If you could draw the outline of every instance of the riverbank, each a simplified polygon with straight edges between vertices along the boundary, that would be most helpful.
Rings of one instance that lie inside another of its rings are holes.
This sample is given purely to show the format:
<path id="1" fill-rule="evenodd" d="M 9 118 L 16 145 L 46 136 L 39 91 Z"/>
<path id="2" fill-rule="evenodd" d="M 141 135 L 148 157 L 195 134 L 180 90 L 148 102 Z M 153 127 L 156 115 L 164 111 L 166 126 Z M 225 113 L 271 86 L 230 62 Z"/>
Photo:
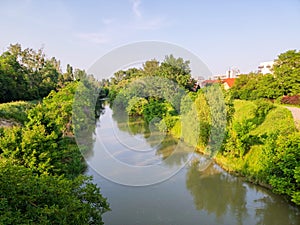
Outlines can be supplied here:
<path id="1" fill-rule="evenodd" d="M 218 153 L 214 157 L 215 163 L 229 173 L 241 177 L 246 181 L 253 183 L 272 190 L 274 193 L 282 195 L 294 203 L 299 205 L 298 197 L 299 189 L 298 191 L 299 180 L 297 177 L 299 166 L 300 155 L 298 152 L 300 140 L 300 135 L 296 128 L 293 117 L 290 111 L 283 106 L 279 106 L 265 101 L 252 101 L 234 100 L 234 107 L 235 111 L 231 123 L 227 128 L 227 137 Z M 198 145 L 195 150 L 202 154 L 209 154 L 203 146 Z M 180 127 L 176 126 L 176 135 L 180 134 Z"/>

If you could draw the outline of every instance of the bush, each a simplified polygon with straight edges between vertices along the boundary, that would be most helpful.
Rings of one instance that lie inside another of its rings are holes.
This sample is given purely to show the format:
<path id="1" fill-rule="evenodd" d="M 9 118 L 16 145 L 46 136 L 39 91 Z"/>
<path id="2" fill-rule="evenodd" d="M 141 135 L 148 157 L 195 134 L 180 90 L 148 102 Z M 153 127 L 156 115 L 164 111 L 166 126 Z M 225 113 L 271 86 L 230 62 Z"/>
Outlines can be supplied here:
<path id="1" fill-rule="evenodd" d="M 130 116 L 142 116 L 146 105 L 148 104 L 148 102 L 145 98 L 135 97 L 134 97 L 129 100 L 128 105 L 126 108 L 126 110 Z"/>
<path id="2" fill-rule="evenodd" d="M 149 102 L 144 109 L 143 114 L 145 119 L 148 123 L 155 118 L 163 119 L 166 114 L 167 110 L 166 105 L 162 102 L 158 100 L 150 99 Z"/>
<path id="3" fill-rule="evenodd" d="M 268 167 L 267 172 L 269 178 L 269 182 L 272 186 L 274 192 L 287 195 L 292 198 L 292 199 L 296 204 L 300 204 L 300 178 L 299 174 L 300 162 L 300 154 L 299 150 L 300 146 L 300 132 L 288 135 L 281 136 L 280 135 L 276 141 L 276 144 L 272 146 L 268 152 L 270 158 Z"/>
<path id="4" fill-rule="evenodd" d="M 72 180 L 62 177 L 43 175 L 39 176 L 35 174 L 29 169 L 19 165 L 15 165 L 9 161 L 0 159 L 0 191 L 1 195 L 0 208 L 1 213 L 0 220 L 0 224 L 63 224 L 103 224 L 102 219 L 102 214 L 109 210 L 109 206 L 105 198 L 103 198 L 98 187 L 92 183 L 91 178 L 81 175 Z"/>

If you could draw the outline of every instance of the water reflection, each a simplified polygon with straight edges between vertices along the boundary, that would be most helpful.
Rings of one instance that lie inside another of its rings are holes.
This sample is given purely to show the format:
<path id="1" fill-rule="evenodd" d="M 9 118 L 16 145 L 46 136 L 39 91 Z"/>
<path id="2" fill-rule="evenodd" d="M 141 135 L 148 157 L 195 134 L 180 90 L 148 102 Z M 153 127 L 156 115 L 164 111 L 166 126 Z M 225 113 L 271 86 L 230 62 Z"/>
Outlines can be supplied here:
<path id="1" fill-rule="evenodd" d="M 193 160 L 189 161 L 188 165 L 166 181 L 158 184 L 140 188 L 116 184 L 102 178 L 96 181 L 111 204 L 112 210 L 109 214 L 105 214 L 105 224 L 170 224 L 174 225 L 187 224 L 224 224 L 263 225 L 300 224 L 298 210 L 289 205 L 280 197 L 263 188 L 243 182 L 240 178 L 231 176 L 212 163 L 202 155 L 193 154 L 194 149 L 186 145 L 179 140 L 173 138 L 169 135 L 161 133 L 141 120 L 130 120 L 124 112 L 114 112 L 106 105 L 103 113 L 97 123 L 95 134 L 100 134 L 102 138 L 102 143 L 110 152 L 116 158 L 131 165 L 144 166 L 156 164 L 165 165 L 169 168 L 178 167 L 188 161 L 189 157 L 193 156 Z M 119 178 L 126 178 L 128 171 L 119 169 L 113 166 L 109 167 L 107 160 L 103 160 L 99 146 L 96 140 L 92 153 L 88 160 L 91 164 L 108 170 Z M 141 174 L 135 174 L 135 179 L 141 179 L 150 175 L 141 170 Z"/>
<path id="2" fill-rule="evenodd" d="M 299 212 L 298 209 L 289 205 L 279 196 L 273 195 L 270 191 L 260 187 L 243 182 L 240 178 L 233 177 L 222 170 L 215 165 L 211 164 L 206 170 L 199 171 L 199 162 L 195 161 L 189 165 L 186 177 L 186 186 L 193 197 L 195 208 L 200 211 L 205 211 L 216 216 L 218 223 L 223 224 L 229 214 L 233 224 L 255 224 L 259 225 L 268 224 L 272 225 L 293 224 L 300 224 Z"/>
<path id="3" fill-rule="evenodd" d="M 209 213 L 214 213 L 219 221 L 229 210 L 231 214 L 235 215 L 236 220 L 236 224 L 243 224 L 243 218 L 247 216 L 246 199 L 245 201 L 246 193 L 246 188 L 242 184 L 242 182 L 233 177 L 223 173 L 215 168 L 212 163 L 205 171 L 199 171 L 198 162 L 195 161 L 189 166 L 186 178 L 186 186 L 187 188 L 193 196 L 195 206 L 197 210 L 204 210 Z"/>
<path id="4" fill-rule="evenodd" d="M 287 204 L 285 200 L 276 196 L 265 196 L 263 197 L 255 200 L 256 203 L 260 205 L 260 207 L 257 207 L 255 211 L 256 212 L 256 216 L 258 219 L 257 225 L 269 224 L 278 225 L 287 224 L 291 224 L 296 225 L 300 224 L 299 211 L 298 209 L 293 207 L 293 206 Z"/>
<path id="5" fill-rule="evenodd" d="M 113 120 L 117 122 L 118 129 L 122 131 L 124 131 L 133 136 L 137 139 L 145 139 L 150 146 L 154 147 L 160 144 L 163 140 L 166 134 L 159 131 L 157 127 L 154 123 L 147 124 L 142 118 L 138 117 L 133 118 L 129 117 L 127 113 L 123 111 L 113 111 L 113 112 L 112 116 Z"/>
<path id="6" fill-rule="evenodd" d="M 115 133 L 122 139 L 122 143 L 129 149 L 124 148 L 113 155 L 122 161 L 126 160 L 125 155 L 127 156 L 130 154 L 131 163 L 134 158 L 138 157 L 138 155 L 143 155 L 143 160 L 137 165 L 148 165 L 153 164 L 156 160 L 156 163 L 161 162 L 170 167 L 183 165 L 187 161 L 189 156 L 193 151 L 194 149 L 188 146 L 184 143 L 174 138 L 170 135 L 159 131 L 155 124 L 148 124 L 141 118 L 129 118 L 126 113 L 127 112 L 114 111 L 112 115 L 113 120 L 116 122 L 118 129 L 125 132 L 125 134 Z M 142 145 L 136 144 L 140 142 L 144 143 Z M 137 151 L 131 151 L 133 150 L 139 150 Z M 147 144 L 148 146 L 144 145 Z"/>

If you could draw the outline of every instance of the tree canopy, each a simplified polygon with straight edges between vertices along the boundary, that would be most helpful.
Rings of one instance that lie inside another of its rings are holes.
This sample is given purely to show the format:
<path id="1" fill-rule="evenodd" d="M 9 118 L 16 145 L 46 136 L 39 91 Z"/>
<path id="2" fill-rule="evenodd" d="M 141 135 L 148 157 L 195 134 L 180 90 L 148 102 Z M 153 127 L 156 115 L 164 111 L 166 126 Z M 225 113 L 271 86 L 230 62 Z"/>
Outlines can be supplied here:
<path id="1" fill-rule="evenodd" d="M 279 55 L 274 64 L 273 69 L 273 74 L 265 74 L 267 75 L 253 73 L 242 75 L 236 79 L 235 83 L 231 91 L 234 97 L 238 99 L 248 100 L 252 100 L 260 98 L 276 99 L 283 96 L 292 96 L 300 94 L 300 52 L 295 50 L 290 50 L 286 52 Z"/>

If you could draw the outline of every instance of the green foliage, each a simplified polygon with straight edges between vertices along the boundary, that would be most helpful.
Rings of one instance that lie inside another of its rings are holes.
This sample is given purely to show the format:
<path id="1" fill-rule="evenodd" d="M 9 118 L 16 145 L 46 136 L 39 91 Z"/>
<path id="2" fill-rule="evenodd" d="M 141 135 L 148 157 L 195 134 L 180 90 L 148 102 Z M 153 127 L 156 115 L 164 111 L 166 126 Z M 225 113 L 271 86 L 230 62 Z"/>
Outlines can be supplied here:
<path id="1" fill-rule="evenodd" d="M 20 123 L 24 126 L 16 126 L 0 130 L 0 224 L 102 224 L 102 214 L 110 208 L 102 196 L 98 187 L 91 182 L 91 178 L 80 175 L 85 169 L 85 163 L 74 138 L 76 132 L 83 129 L 90 131 L 95 129 L 95 118 L 100 115 L 99 109 L 94 107 L 99 105 L 99 98 L 107 96 L 107 88 L 100 88 L 101 83 L 97 82 L 92 76 L 88 76 L 83 70 L 74 70 L 68 65 L 65 75 L 60 72 L 59 63 L 55 58 L 46 59 L 42 50 L 35 51 L 31 49 L 21 50 L 21 45 L 12 45 L 7 52 L 3 53 L 0 57 L 0 102 L 23 99 L 27 100 L 45 97 L 42 102 L 36 105 L 28 102 L 14 102 L 0 105 L 0 117 L 12 119 Z M 74 102 L 75 95 L 80 95 L 80 101 Z M 73 113 L 73 108 L 77 113 Z"/>
<path id="2" fill-rule="evenodd" d="M 67 135 L 72 133 L 72 107 L 74 99 L 75 91 L 78 86 L 78 82 L 74 82 L 66 86 L 58 92 L 53 91 L 45 98 L 44 98 L 42 103 L 37 105 L 37 106 L 28 112 L 28 116 L 29 120 L 26 126 L 30 128 L 35 125 L 39 124 L 44 125 L 47 133 L 50 134 L 52 130 L 58 135 Z"/>
<path id="3" fill-rule="evenodd" d="M 190 61 L 185 61 L 181 58 L 176 58 L 172 55 L 165 57 L 164 61 L 161 63 L 155 60 L 150 60 L 145 62 L 142 69 L 131 68 L 125 71 L 122 70 L 115 73 L 113 78 L 111 79 L 110 92 L 110 97 L 112 101 L 116 97 L 118 92 L 132 81 L 147 77 L 159 77 L 165 79 L 155 79 L 158 81 L 168 81 L 168 83 L 173 82 L 177 84 L 181 87 L 190 90 L 193 88 L 196 81 L 191 77 L 189 65 Z M 154 79 L 154 83 L 152 86 L 158 85 L 159 86 L 163 86 L 163 84 L 156 83 Z M 138 95 L 139 91 L 135 95 L 141 97 L 143 96 Z M 172 91 L 172 86 L 168 88 Z M 159 94 L 160 89 L 156 89 Z M 150 90 L 150 88 L 147 89 Z"/>
<path id="4" fill-rule="evenodd" d="M 91 183 L 91 178 L 83 176 L 79 176 L 72 180 L 61 177 L 43 175 L 38 176 L 28 169 L 21 166 L 15 165 L 9 161 L 0 159 L 0 208 L 1 212 L 0 221 L 1 224 L 103 224 L 102 219 L 102 214 L 109 210 L 109 206 L 100 193 L 100 189 Z"/>
<path id="5" fill-rule="evenodd" d="M 281 136 L 280 135 L 276 141 L 276 145 L 269 148 L 267 153 L 270 158 L 268 162 L 267 169 L 269 183 L 272 185 L 273 189 L 276 193 L 285 194 L 292 198 L 295 203 L 300 204 L 299 200 L 300 188 L 299 172 L 300 164 L 300 154 L 299 150 L 300 146 L 300 132 L 287 135 Z"/>
<path id="6" fill-rule="evenodd" d="M 252 131 L 253 131 L 264 122 L 267 115 L 270 110 L 274 108 L 273 104 L 267 101 L 263 100 L 255 100 L 253 105 L 245 101 L 244 104 L 249 111 L 246 113 L 252 116 L 247 118 L 243 115 L 242 120 L 239 115 L 234 117 L 239 117 L 234 119 L 232 124 L 229 128 L 228 136 L 227 137 L 227 141 L 225 145 L 225 154 L 230 154 L 235 157 L 242 157 L 249 151 L 252 146 L 256 145 L 261 144 L 261 139 L 260 135 L 264 135 L 264 133 L 255 135 Z M 239 107 L 237 113 L 245 113 L 245 109 L 243 112 Z M 240 106 L 242 102 L 238 102 Z"/>
<path id="7" fill-rule="evenodd" d="M 172 55 L 168 56 L 166 56 L 164 61 L 162 62 L 158 72 L 157 75 L 166 78 L 175 82 L 186 89 L 191 90 L 194 86 L 195 82 L 196 81 L 191 79 L 189 63 L 191 63 L 189 61 L 185 61 L 181 58 L 176 58 Z"/>
<path id="8" fill-rule="evenodd" d="M 299 183 L 299 167 L 300 157 L 299 153 L 300 135 L 296 130 L 291 113 L 286 108 L 279 106 L 275 107 L 270 102 L 261 100 L 251 102 L 238 100 L 234 103 L 236 110 L 233 121 L 232 126 L 229 127 L 229 131 L 226 143 L 225 143 L 223 152 L 217 156 L 217 162 L 221 163 L 226 169 L 237 172 L 245 176 L 249 179 L 255 182 L 261 183 L 272 188 L 274 192 L 285 195 L 297 204 L 300 204 Z"/>
<path id="9" fill-rule="evenodd" d="M 261 98 L 276 99 L 284 95 L 296 95 L 300 93 L 300 80 L 299 76 L 300 70 L 300 52 L 295 50 L 290 50 L 286 52 L 279 55 L 274 64 L 273 69 L 273 74 L 265 74 L 267 75 L 251 73 L 247 75 L 242 75 L 237 78 L 233 87 L 231 91 L 235 99 L 252 100 Z"/>
<path id="10" fill-rule="evenodd" d="M 274 74 L 277 80 L 283 93 L 283 95 L 295 95 L 300 93 L 300 76 L 299 78 L 300 70 L 300 51 L 292 50 L 290 50 L 286 52 L 279 55 L 277 60 L 276 58 L 275 63 L 273 67 Z"/>
<path id="11" fill-rule="evenodd" d="M 23 124 L 27 121 L 27 110 L 28 110 L 34 107 L 34 103 L 30 102 L 19 101 L 17 102 L 4 103 L 0 104 L 0 118 L 12 119 Z"/>
<path id="12" fill-rule="evenodd" d="M 130 116 L 142 116 L 145 108 L 148 103 L 148 102 L 145 98 L 135 97 L 134 97 L 129 100 L 128 105 L 126 109 L 126 110 Z"/>
<path id="13" fill-rule="evenodd" d="M 150 100 L 149 98 L 149 103 L 145 105 L 145 107 L 143 111 L 143 115 L 145 119 L 148 123 L 152 121 L 153 119 L 157 119 L 159 120 L 163 118 L 166 114 L 167 110 L 165 103 L 162 101 L 158 101 L 152 98 Z"/>
<path id="14" fill-rule="evenodd" d="M 72 107 L 74 103 L 75 91 L 79 89 L 79 94 L 86 94 L 82 97 L 89 97 L 88 94 L 92 95 L 95 100 L 94 92 L 85 92 L 82 90 L 93 90 L 94 84 L 83 80 L 82 82 L 74 82 L 67 85 L 58 92 L 52 91 L 46 99 L 28 111 L 28 119 L 23 127 L 18 126 L 0 130 L 0 208 L 1 212 L 0 221 L 1 224 L 102 224 L 102 214 L 107 211 L 109 207 L 106 201 L 102 196 L 99 189 L 96 185 L 92 184 L 91 179 L 80 175 L 85 168 L 82 156 L 75 141 L 73 136 L 74 132 L 72 121 Z M 89 109 L 88 114 L 93 117 L 95 122 L 95 107 L 91 112 L 90 108 L 81 107 L 82 110 Z M 82 123 L 75 123 L 79 126 L 87 125 L 84 119 Z M 76 106 L 81 106 L 86 102 L 82 101 Z M 81 85 L 85 86 L 85 89 L 76 88 Z M 77 119 L 81 119 L 80 114 L 78 114 Z"/>
<path id="15" fill-rule="evenodd" d="M 37 51 L 28 48 L 23 50 L 19 44 L 11 45 L 10 46 L 7 51 L 0 56 L 0 102 L 6 102 L 20 100 L 32 100 L 41 98 L 47 96 L 51 90 L 58 88 L 59 78 L 61 75 L 59 62 L 55 58 L 47 59 L 46 58 L 42 48 Z"/>
<path id="16" fill-rule="evenodd" d="M 37 105 L 28 112 L 28 121 L 24 128 L 14 128 L 3 131 L 0 140 L 0 150 L 4 157 L 13 159 L 23 165 L 40 174 L 64 175 L 68 177 L 73 177 L 78 175 L 84 170 L 85 166 L 83 162 L 82 157 L 73 137 L 72 110 L 75 92 L 79 84 L 77 81 L 66 86 L 58 92 L 51 92 L 48 97 L 43 100 L 43 102 Z M 93 109 L 93 124 L 95 120 L 95 112 Z M 79 123 L 76 125 L 85 125 Z"/>
<path id="17" fill-rule="evenodd" d="M 216 84 L 208 87 L 204 90 L 205 95 L 208 104 L 210 108 L 211 119 L 210 138 L 208 148 L 209 146 L 209 151 L 211 156 L 215 156 L 221 148 L 225 138 L 227 130 L 226 129 L 227 124 L 231 121 L 231 113 L 234 112 L 230 109 L 231 107 L 230 98 L 225 98 L 224 94 L 224 90 L 221 88 L 220 84 Z M 229 115 L 226 114 L 229 113 Z"/>
<path id="18" fill-rule="evenodd" d="M 296 131 L 295 123 L 290 111 L 284 107 L 278 106 L 277 107 L 269 111 L 269 112 L 266 116 L 264 121 L 258 126 L 253 130 L 251 132 L 252 135 L 261 135 L 265 134 L 269 135 L 273 133 L 276 133 L 286 135 L 292 133 Z"/>

